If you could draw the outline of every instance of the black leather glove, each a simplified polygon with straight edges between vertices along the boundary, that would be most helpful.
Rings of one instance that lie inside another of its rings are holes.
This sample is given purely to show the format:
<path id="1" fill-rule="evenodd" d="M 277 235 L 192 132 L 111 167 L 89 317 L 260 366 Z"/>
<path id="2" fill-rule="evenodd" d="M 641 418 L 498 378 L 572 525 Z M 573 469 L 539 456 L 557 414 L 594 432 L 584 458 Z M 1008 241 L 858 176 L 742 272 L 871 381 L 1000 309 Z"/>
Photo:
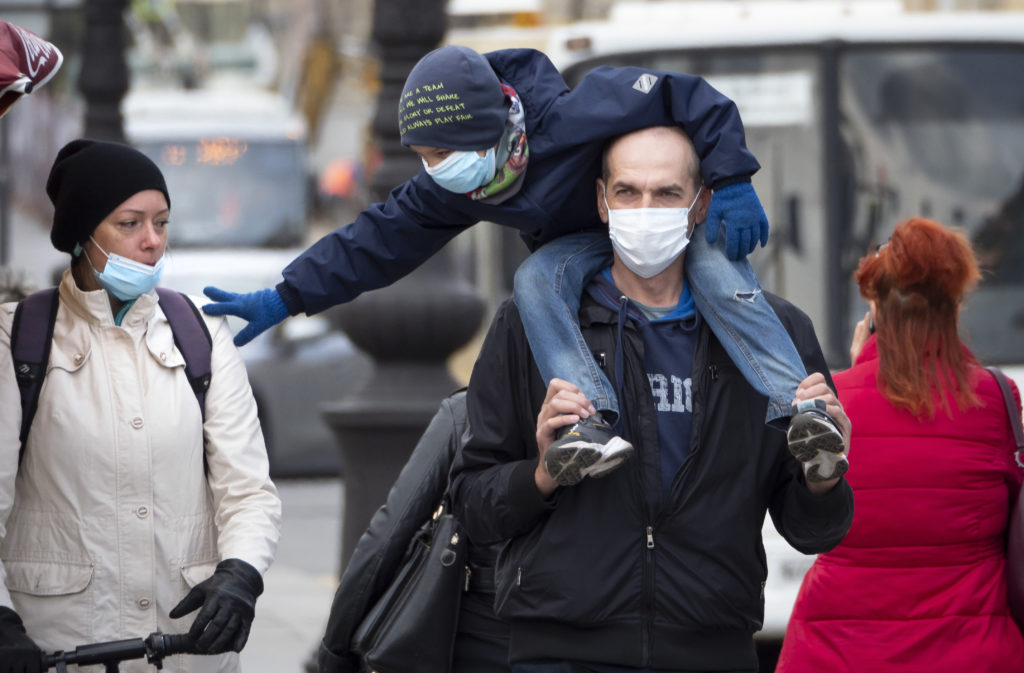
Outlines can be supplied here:
<path id="1" fill-rule="evenodd" d="M 216 654 L 231 651 L 240 652 L 246 643 L 253 618 L 256 599 L 263 591 L 263 581 L 258 571 L 249 564 L 239 559 L 232 558 L 220 562 L 210 578 L 196 585 L 168 615 L 174 620 L 202 607 L 188 632 L 193 639 L 197 653 Z"/>
<path id="2" fill-rule="evenodd" d="M 41 673 L 43 652 L 27 634 L 21 619 L 10 607 L 0 607 L 0 673 Z"/>

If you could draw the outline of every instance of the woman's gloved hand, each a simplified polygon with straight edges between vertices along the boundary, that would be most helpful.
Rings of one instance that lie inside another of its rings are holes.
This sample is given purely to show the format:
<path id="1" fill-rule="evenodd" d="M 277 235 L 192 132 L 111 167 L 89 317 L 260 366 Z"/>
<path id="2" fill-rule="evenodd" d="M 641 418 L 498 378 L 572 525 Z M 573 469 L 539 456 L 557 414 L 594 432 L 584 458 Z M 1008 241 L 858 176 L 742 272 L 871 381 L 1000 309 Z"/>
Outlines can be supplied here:
<path id="1" fill-rule="evenodd" d="M 263 582 L 260 573 L 249 564 L 239 559 L 232 558 L 220 562 L 210 578 L 196 585 L 168 615 L 173 619 L 177 619 L 201 607 L 188 633 L 195 642 L 196 651 L 203 654 L 215 654 L 231 651 L 240 652 L 246 643 L 253 618 L 256 600 L 263 590 Z"/>
<path id="2" fill-rule="evenodd" d="M 0 606 L 0 673 L 41 673 L 43 652 L 27 634 L 21 619 L 11 608 Z"/>

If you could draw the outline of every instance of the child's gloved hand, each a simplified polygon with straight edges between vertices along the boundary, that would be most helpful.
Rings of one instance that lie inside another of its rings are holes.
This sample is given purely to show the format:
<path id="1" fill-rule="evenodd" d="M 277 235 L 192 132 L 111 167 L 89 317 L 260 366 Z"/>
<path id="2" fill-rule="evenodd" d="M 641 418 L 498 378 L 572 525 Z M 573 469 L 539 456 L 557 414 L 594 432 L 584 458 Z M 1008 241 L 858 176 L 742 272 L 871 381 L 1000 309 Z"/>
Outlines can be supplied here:
<path id="1" fill-rule="evenodd" d="M 762 247 L 766 245 L 769 235 L 769 225 L 766 215 L 751 183 L 741 182 L 714 191 L 705 221 L 707 243 L 712 245 L 717 242 L 720 229 L 725 226 L 725 249 L 727 257 L 731 260 L 741 260 L 755 249 L 759 240 Z"/>
<path id="2" fill-rule="evenodd" d="M 250 323 L 234 337 L 234 344 L 239 347 L 247 343 L 267 329 L 276 325 L 289 316 L 289 312 L 279 293 L 274 288 L 247 293 L 234 293 L 209 286 L 204 289 L 204 294 L 217 303 L 203 305 L 202 310 L 209 315 L 234 315 L 244 319 Z"/>

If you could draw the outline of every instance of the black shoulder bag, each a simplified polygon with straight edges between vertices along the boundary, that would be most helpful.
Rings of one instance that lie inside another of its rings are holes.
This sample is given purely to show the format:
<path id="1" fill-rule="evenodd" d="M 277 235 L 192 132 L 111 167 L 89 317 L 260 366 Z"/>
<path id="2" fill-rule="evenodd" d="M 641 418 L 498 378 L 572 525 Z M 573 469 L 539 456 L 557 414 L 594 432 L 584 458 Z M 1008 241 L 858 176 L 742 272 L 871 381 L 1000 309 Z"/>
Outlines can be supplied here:
<path id="1" fill-rule="evenodd" d="M 1009 609 L 1017 625 L 1024 631 L 1024 485 L 1010 514 L 1006 554 L 1006 573 Z M 1017 464 L 1023 466 L 1021 461 L 1024 448 L 1024 430 L 1008 380 L 1002 371 L 994 367 L 987 367 L 998 383 L 1002 393 L 1017 448 L 1015 455 Z"/>
<path id="2" fill-rule="evenodd" d="M 450 669 L 462 595 L 467 579 L 467 540 L 460 524 L 450 511 L 447 493 L 443 502 L 412 539 L 401 567 L 389 587 L 367 614 L 353 636 L 352 646 L 374 673 L 447 673 Z"/>

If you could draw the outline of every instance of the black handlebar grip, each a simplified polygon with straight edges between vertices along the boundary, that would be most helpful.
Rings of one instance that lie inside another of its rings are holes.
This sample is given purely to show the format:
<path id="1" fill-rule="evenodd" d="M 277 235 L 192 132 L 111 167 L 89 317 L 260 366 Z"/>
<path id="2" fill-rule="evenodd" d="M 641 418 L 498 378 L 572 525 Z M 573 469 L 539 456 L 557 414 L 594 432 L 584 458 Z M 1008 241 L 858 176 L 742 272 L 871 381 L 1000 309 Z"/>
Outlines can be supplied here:
<path id="1" fill-rule="evenodd" d="M 165 634 L 157 632 L 152 634 L 147 638 L 147 642 L 150 646 L 154 653 L 158 653 L 159 656 L 168 656 L 176 654 L 195 653 L 194 639 L 187 633 L 177 634 Z"/>
<path id="2" fill-rule="evenodd" d="M 110 661 L 120 661 L 145 657 L 146 651 L 146 646 L 142 638 L 128 639 L 104 642 L 76 647 L 74 652 L 64 652 L 59 655 L 44 655 L 44 663 L 47 668 L 54 666 L 60 659 L 66 664 L 86 665 L 101 664 Z"/>

